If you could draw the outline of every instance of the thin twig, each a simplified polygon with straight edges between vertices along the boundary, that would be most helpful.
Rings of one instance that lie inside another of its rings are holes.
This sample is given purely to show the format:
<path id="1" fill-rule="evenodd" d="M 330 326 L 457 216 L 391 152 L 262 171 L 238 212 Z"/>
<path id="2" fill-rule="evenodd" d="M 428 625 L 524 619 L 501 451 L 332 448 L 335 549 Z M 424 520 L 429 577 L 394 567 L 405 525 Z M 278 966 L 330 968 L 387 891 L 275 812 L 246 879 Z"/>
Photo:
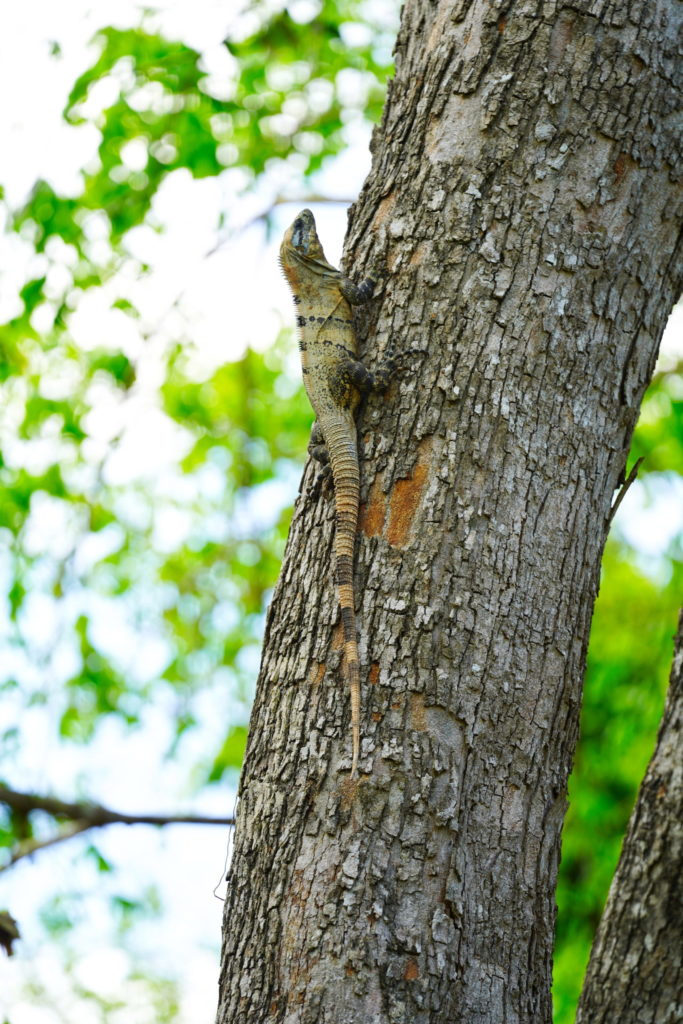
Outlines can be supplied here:
<path id="1" fill-rule="evenodd" d="M 44 840 L 28 839 L 17 844 L 13 849 L 9 861 L 4 865 L 0 866 L 0 873 L 8 869 L 20 860 L 42 850 L 60 843 L 88 830 L 94 826 L 86 822 L 74 822 L 55 835 Z"/>
<path id="2" fill-rule="evenodd" d="M 630 487 L 637 477 L 639 468 L 641 464 L 644 460 L 644 456 L 640 456 L 636 461 L 632 467 L 619 492 L 616 499 L 611 507 L 607 522 L 608 527 L 610 525 L 619 507 Z"/>
<path id="3" fill-rule="evenodd" d="M 227 243 L 240 235 L 256 224 L 266 220 L 276 207 L 283 205 L 295 205 L 334 204 L 348 206 L 355 202 L 357 198 L 325 196 L 321 194 L 310 193 L 302 197 L 280 195 L 271 200 L 267 208 L 252 217 L 238 227 L 230 229 L 219 236 L 215 244 L 204 255 L 201 259 L 206 259 L 216 253 Z"/>

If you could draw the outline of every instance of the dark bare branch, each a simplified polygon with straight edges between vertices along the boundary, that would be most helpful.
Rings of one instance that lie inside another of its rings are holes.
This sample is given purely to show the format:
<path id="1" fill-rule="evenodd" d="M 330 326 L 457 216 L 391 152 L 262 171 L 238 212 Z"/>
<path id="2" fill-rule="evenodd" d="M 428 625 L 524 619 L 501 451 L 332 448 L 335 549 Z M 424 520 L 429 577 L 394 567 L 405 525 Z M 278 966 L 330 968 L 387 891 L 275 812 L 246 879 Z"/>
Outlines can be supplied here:
<path id="1" fill-rule="evenodd" d="M 640 466 L 644 460 L 643 455 L 637 459 L 623 483 L 620 489 L 616 499 L 611 507 L 608 518 L 608 526 L 612 521 L 620 505 L 625 497 L 630 487 L 637 477 Z"/>
<path id="2" fill-rule="evenodd" d="M 68 802 L 52 797 L 16 791 L 0 785 L 0 801 L 15 810 L 26 813 L 36 810 L 41 810 L 55 817 L 87 822 L 90 827 L 99 827 L 114 823 L 163 825 L 172 824 L 191 824 L 230 825 L 234 824 L 234 818 L 196 815 L 168 815 L 152 814 L 142 815 L 128 814 L 107 808 L 97 803 L 81 802 Z"/>
<path id="3" fill-rule="evenodd" d="M 54 797 L 22 792 L 0 785 L 0 802 L 16 812 L 26 814 L 36 811 L 43 811 L 58 820 L 65 820 L 71 823 L 56 834 L 44 840 L 30 839 L 19 843 L 13 850 L 8 863 L 0 871 L 5 870 L 21 859 L 38 851 L 57 844 L 85 831 L 113 824 L 144 824 L 160 826 L 176 824 L 211 825 L 233 826 L 234 817 L 217 817 L 198 815 L 125 814 L 96 803 L 82 802 L 69 802 Z"/>

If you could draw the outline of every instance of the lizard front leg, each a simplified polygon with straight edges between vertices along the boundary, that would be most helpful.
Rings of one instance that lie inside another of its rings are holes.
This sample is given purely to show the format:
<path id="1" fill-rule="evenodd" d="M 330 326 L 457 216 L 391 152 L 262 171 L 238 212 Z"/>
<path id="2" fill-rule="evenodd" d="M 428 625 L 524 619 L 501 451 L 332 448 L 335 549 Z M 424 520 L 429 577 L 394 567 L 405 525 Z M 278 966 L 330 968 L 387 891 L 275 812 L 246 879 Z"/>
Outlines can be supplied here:
<path id="1" fill-rule="evenodd" d="M 341 275 L 339 282 L 339 288 L 344 298 L 352 305 L 360 305 L 366 303 L 372 297 L 376 283 L 375 279 L 369 277 L 365 279 L 358 285 L 345 276 Z"/>

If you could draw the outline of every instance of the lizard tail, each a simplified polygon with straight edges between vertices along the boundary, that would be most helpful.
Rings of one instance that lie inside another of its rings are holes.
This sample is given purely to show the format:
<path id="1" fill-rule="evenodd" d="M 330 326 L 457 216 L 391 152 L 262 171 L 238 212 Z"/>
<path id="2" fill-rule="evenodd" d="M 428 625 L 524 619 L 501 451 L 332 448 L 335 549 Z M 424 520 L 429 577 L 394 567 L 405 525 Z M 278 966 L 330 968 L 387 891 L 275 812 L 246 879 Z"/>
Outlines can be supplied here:
<path id="1" fill-rule="evenodd" d="M 344 648 L 350 692 L 352 737 L 352 778 L 357 775 L 360 740 L 360 682 L 359 663 L 354 605 L 353 570 L 352 555 L 337 553 L 337 573 L 344 642 Z"/>
<path id="2" fill-rule="evenodd" d="M 339 459 L 331 458 L 335 492 L 336 527 L 335 534 L 335 548 L 338 589 L 344 640 L 344 648 L 350 691 L 352 738 L 352 778 L 357 775 L 360 741 L 360 682 L 359 661 L 356 628 L 353 569 L 354 552 L 359 506 L 359 472 L 357 458 L 352 457 L 347 443 L 347 452 Z"/>

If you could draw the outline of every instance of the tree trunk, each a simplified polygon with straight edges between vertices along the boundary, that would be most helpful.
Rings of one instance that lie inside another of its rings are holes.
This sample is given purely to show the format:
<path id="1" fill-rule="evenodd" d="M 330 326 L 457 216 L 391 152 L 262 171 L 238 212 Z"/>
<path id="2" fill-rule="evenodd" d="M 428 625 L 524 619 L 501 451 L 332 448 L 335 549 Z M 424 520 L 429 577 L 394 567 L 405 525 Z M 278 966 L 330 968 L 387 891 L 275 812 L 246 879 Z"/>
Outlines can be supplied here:
<path id="1" fill-rule="evenodd" d="M 627 837 L 592 951 L 576 1024 L 676 1024 L 683 1019 L 683 780 L 681 741 L 683 734 L 683 611 L 680 617 L 668 697 L 654 755 L 647 770 L 629 826 Z"/>
<path id="2" fill-rule="evenodd" d="M 671 0 L 617 4 L 407 0 L 397 45 L 397 70 L 373 144 L 374 165 L 352 217 L 345 268 L 357 281 L 374 270 L 383 281 L 359 328 L 370 367 L 389 344 L 420 351 L 384 399 L 371 399 L 360 421 L 363 506 L 356 569 L 362 695 L 360 783 L 350 783 L 350 712 L 340 661 L 342 634 L 332 573 L 333 504 L 312 494 L 314 471 L 307 467 L 266 629 L 264 652 L 240 788 L 238 823 L 226 905 L 218 1024 L 401 1024 L 549 1022 L 555 887 L 568 775 L 575 746 L 587 641 L 612 496 L 623 475 L 630 438 L 666 317 L 680 289 L 682 274 L 673 81 L 680 5 Z"/>

